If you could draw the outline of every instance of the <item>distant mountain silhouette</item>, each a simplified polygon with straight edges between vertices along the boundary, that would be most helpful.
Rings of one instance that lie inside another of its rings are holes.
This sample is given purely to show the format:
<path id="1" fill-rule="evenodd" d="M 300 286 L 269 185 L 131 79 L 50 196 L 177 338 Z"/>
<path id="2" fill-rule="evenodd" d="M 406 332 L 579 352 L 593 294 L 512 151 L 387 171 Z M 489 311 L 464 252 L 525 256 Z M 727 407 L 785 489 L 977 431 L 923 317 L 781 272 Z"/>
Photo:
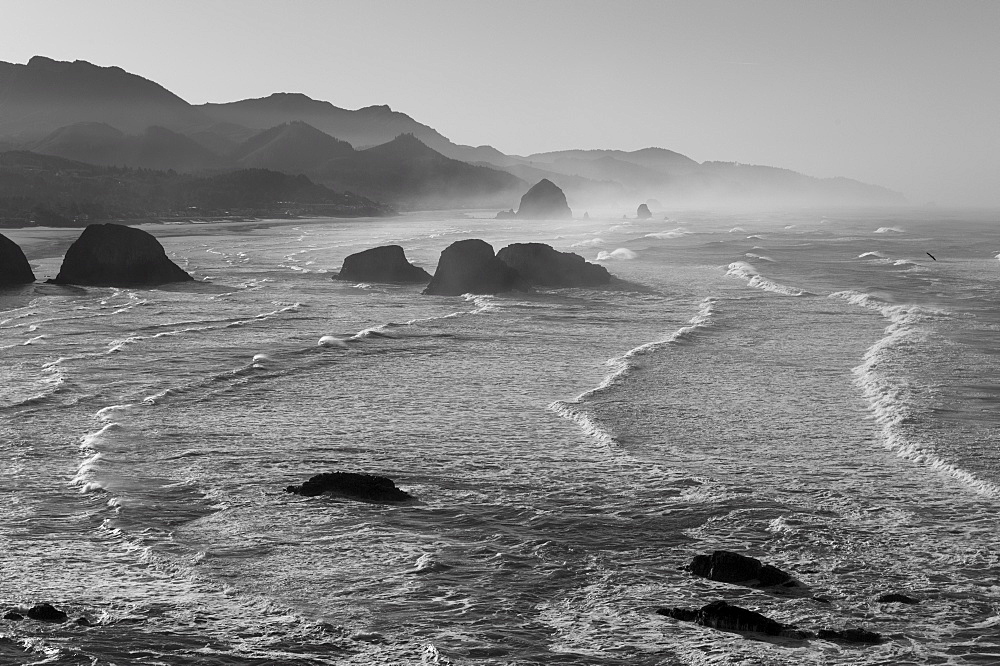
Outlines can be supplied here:
<path id="1" fill-rule="evenodd" d="M 402 134 L 389 142 L 340 159 L 330 161 L 314 174 L 316 179 L 336 189 L 354 192 L 379 200 L 390 201 L 413 207 L 438 207 L 480 205 L 502 205 L 518 197 L 526 185 L 522 180 L 505 172 L 448 158 L 427 146 L 411 134 Z"/>
<path id="2" fill-rule="evenodd" d="M 106 123 L 126 133 L 138 133 L 153 125 L 177 129 L 207 127 L 213 122 L 203 113 L 160 85 L 116 67 L 100 67 L 84 61 L 62 62 L 36 55 L 25 65 L 0 62 L 0 136 L 11 137 L 23 142 L 41 139 L 58 128 L 82 122 Z"/>
<path id="3" fill-rule="evenodd" d="M 240 145 L 230 154 L 230 158 L 237 164 L 243 167 L 261 167 L 295 174 L 300 173 L 312 173 L 331 160 L 352 156 L 355 152 L 351 144 L 333 137 L 301 121 L 292 121 L 266 130 L 252 137 Z"/>
<path id="4" fill-rule="evenodd" d="M 266 97 L 219 104 L 192 105 L 156 83 L 116 67 L 100 67 L 84 61 L 62 62 L 36 55 L 25 65 L 0 62 L 0 150 L 27 149 L 87 162 L 189 171 L 237 169 L 252 166 L 306 174 L 322 183 L 413 207 L 450 206 L 512 207 L 528 182 L 548 179 L 564 190 L 572 206 L 621 206 L 634 211 L 635 202 L 655 198 L 667 207 L 736 205 L 897 204 L 904 200 L 897 193 L 844 178 L 820 179 L 773 167 L 714 162 L 700 163 L 663 147 L 634 150 L 568 150 L 521 156 L 507 155 L 489 146 L 458 146 L 433 128 L 387 106 L 371 106 L 351 111 L 299 93 L 276 93 Z"/>
<path id="5" fill-rule="evenodd" d="M 205 177 L 146 169 L 98 166 L 25 151 L 0 152 L 0 226 L 84 226 L 93 221 L 236 215 L 254 216 L 294 214 L 348 216 L 370 216 L 391 214 L 391 209 L 360 196 L 334 191 L 307 178 L 261 169 L 246 169 Z"/>
<path id="6" fill-rule="evenodd" d="M 193 171 L 224 166 L 225 161 L 190 138 L 162 127 L 152 126 L 137 136 L 130 136 L 105 123 L 83 122 L 60 128 L 38 142 L 28 145 L 34 152 L 101 165 L 113 165 L 185 171 Z"/>

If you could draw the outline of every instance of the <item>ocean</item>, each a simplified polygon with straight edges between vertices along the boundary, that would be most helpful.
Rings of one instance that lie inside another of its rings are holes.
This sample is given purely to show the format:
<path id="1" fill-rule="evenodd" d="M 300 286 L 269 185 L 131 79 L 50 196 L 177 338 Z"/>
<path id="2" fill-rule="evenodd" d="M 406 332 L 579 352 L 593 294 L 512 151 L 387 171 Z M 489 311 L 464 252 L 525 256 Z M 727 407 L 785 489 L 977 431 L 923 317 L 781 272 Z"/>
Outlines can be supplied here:
<path id="1" fill-rule="evenodd" d="M 1000 213 L 928 209 L 744 214 L 669 212 L 644 221 L 611 217 L 544 223 L 448 212 L 355 220 L 323 219 L 145 226 L 197 281 L 152 290 L 47 286 L 76 230 L 4 230 L 27 252 L 40 282 L 0 293 L 0 471 L 0 612 L 48 602 L 70 613 L 68 624 L 0 620 L 0 663 L 66 665 L 201 664 L 1000 664 Z M 332 281 L 345 255 L 380 244 L 399 243 L 410 260 L 432 272 L 442 248 L 463 238 L 483 238 L 495 247 L 537 240 L 600 262 L 621 280 L 608 290 L 548 289 L 494 296 L 424 297 L 418 287 Z M 728 633 L 657 615 L 657 607 L 701 607 L 719 598 L 805 629 L 863 627 L 886 637 L 880 646 Z M 684 570 L 692 557 L 718 548 L 749 554 L 795 575 L 805 587 L 782 593 L 708 581 Z M 416 498 L 397 506 L 283 492 L 317 473 L 337 470 L 385 475 Z M 877 602 L 892 591 L 919 599 L 916 605 Z"/>

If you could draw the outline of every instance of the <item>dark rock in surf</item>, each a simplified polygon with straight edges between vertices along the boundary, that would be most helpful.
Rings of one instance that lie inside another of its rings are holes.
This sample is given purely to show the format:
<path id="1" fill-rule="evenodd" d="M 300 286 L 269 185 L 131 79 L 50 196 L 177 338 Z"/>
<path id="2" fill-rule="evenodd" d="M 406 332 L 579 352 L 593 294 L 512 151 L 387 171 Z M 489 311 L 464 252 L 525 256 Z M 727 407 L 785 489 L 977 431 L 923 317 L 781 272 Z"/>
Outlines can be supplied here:
<path id="1" fill-rule="evenodd" d="M 85 616 L 81 616 L 75 620 L 75 624 L 82 626 L 89 627 L 94 626 L 92 622 Z"/>
<path id="2" fill-rule="evenodd" d="M 59 273 L 53 283 L 93 286 L 137 286 L 189 281 L 194 279 L 168 258 L 161 244 L 150 233 L 122 225 L 108 223 L 89 225 L 67 251 Z"/>
<path id="3" fill-rule="evenodd" d="M 23 252 L 19 246 L 8 238 L 0 234 L 0 286 L 12 285 L 29 284 L 35 281 L 35 277 Z"/>
<path id="4" fill-rule="evenodd" d="M 643 203 L 638 206 L 637 211 L 637 219 L 649 219 L 653 216 L 647 204 Z"/>
<path id="5" fill-rule="evenodd" d="M 858 628 L 849 628 L 842 630 L 822 629 L 817 632 L 817 637 L 823 639 L 850 643 L 877 644 L 883 642 L 883 637 L 877 633 Z"/>
<path id="6" fill-rule="evenodd" d="M 442 252 L 434 275 L 430 283 L 422 293 L 429 295 L 445 295 L 452 296 L 466 293 L 485 294 L 494 294 L 507 291 L 528 289 L 528 285 L 518 272 L 496 257 L 492 246 L 480 239 L 469 239 L 454 242 Z"/>
<path id="7" fill-rule="evenodd" d="M 880 596 L 876 599 L 877 602 L 882 603 L 900 603 L 914 605 L 920 603 L 919 600 L 900 593 L 888 593 Z"/>
<path id="8" fill-rule="evenodd" d="M 51 604 L 45 603 L 34 605 L 26 612 L 26 616 L 30 619 L 47 622 L 65 622 L 68 617 L 66 613 L 53 607 Z"/>
<path id="9" fill-rule="evenodd" d="M 572 212 L 568 205 L 565 195 L 559 187 L 547 179 L 543 179 L 532 187 L 522 196 L 517 213 L 517 218 L 530 219 L 572 219 Z"/>
<path id="10" fill-rule="evenodd" d="M 431 276 L 427 271 L 408 262 L 402 247 L 398 245 L 387 245 L 366 250 L 346 256 L 339 274 L 334 279 L 367 282 L 413 283 L 430 282 Z"/>
<path id="11" fill-rule="evenodd" d="M 801 586 L 791 575 L 771 565 L 763 564 L 760 560 L 728 551 L 716 550 L 710 555 L 696 555 L 687 569 L 693 574 L 720 582 L 737 583 L 754 587 L 771 587 L 775 586 L 796 587 Z"/>
<path id="12" fill-rule="evenodd" d="M 9 611 L 3 615 L 2 619 L 12 621 L 21 621 L 25 618 L 23 615 L 15 611 Z"/>
<path id="13" fill-rule="evenodd" d="M 692 621 L 700 625 L 725 631 L 750 632 L 756 632 L 774 636 L 781 634 L 786 629 L 784 625 L 761 614 L 741 607 L 731 605 L 724 601 L 719 600 L 708 604 L 697 610 L 674 608 L 670 609 L 662 608 L 655 611 L 659 614 L 683 621 Z"/>
<path id="14" fill-rule="evenodd" d="M 386 477 L 373 475 L 344 472 L 334 472 L 315 475 L 299 486 L 287 486 L 286 492 L 297 494 L 309 497 L 318 496 L 328 492 L 374 502 L 397 502 L 412 499 L 411 495 L 396 487 L 393 481 Z"/>
<path id="15" fill-rule="evenodd" d="M 561 287 L 587 287 L 603 285 L 609 283 L 613 276 L 602 266 L 590 263 L 578 254 L 557 251 L 549 245 L 540 243 L 514 243 L 500 250 L 497 254 L 497 258 L 515 270 L 528 282 L 533 285 Z"/>

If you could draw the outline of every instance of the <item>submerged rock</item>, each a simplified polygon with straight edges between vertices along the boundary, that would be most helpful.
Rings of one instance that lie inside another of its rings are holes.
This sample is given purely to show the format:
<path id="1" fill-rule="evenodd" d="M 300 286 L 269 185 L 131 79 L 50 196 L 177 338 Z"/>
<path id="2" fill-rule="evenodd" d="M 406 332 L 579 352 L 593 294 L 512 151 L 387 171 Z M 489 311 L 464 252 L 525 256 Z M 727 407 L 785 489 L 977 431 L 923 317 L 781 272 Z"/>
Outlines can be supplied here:
<path id="1" fill-rule="evenodd" d="M 442 251 L 434 276 L 423 292 L 428 295 L 460 295 L 465 293 L 492 294 L 519 289 L 527 289 L 527 284 L 517 271 L 496 257 L 492 246 L 480 239 L 469 239 L 455 242 Z"/>
<path id="2" fill-rule="evenodd" d="M 693 574 L 720 582 L 738 583 L 755 587 L 770 587 L 774 586 L 795 587 L 801 586 L 791 575 L 773 566 L 765 564 L 755 558 L 724 550 L 716 550 L 710 555 L 696 555 L 688 567 Z"/>
<path id="3" fill-rule="evenodd" d="M 18 245 L 0 233 L 0 286 L 11 285 L 29 284 L 35 281 L 35 277 L 23 252 Z"/>
<path id="4" fill-rule="evenodd" d="M 299 486 L 287 486 L 286 492 L 297 494 L 309 497 L 321 495 L 328 492 L 339 494 L 370 501 L 383 502 L 396 502 L 412 499 L 411 495 L 397 488 L 392 480 L 386 477 L 373 475 L 344 472 L 333 472 L 316 475 Z"/>
<path id="5" fill-rule="evenodd" d="M 919 600 L 900 593 L 888 593 L 880 596 L 876 599 L 877 602 L 882 603 L 900 603 L 914 605 L 919 604 Z"/>
<path id="6" fill-rule="evenodd" d="M 334 279 L 364 282 L 382 282 L 401 283 L 428 282 L 432 277 L 427 271 L 408 262 L 403 248 L 397 244 L 372 248 L 353 254 L 345 258 L 341 271 Z"/>
<path id="7" fill-rule="evenodd" d="M 659 614 L 683 621 L 692 621 L 700 625 L 726 631 L 742 631 L 757 632 L 775 636 L 781 634 L 787 627 L 761 614 L 741 607 L 731 605 L 724 601 L 719 600 L 708 604 L 697 610 L 674 608 L 670 609 L 662 608 L 655 611 Z"/>
<path id="8" fill-rule="evenodd" d="M 68 617 L 66 613 L 60 610 L 55 608 L 50 604 L 46 603 L 42 603 L 34 606 L 26 612 L 26 616 L 31 619 L 39 621 L 52 622 L 62 622 L 66 621 Z"/>
<path id="9" fill-rule="evenodd" d="M 638 206 L 637 211 L 637 219 L 648 219 L 652 217 L 652 214 L 647 204 L 643 203 Z"/>
<path id="10" fill-rule="evenodd" d="M 58 275 L 52 282 L 59 284 L 68 284 L 94 286 L 128 286 L 151 285 L 187 281 L 194 279 L 168 258 L 161 244 L 150 233 L 122 225 L 108 223 L 89 225 L 67 251 Z"/>
<path id="11" fill-rule="evenodd" d="M 532 219 L 572 219 L 572 212 L 568 205 L 566 198 L 562 190 L 548 179 L 543 179 L 532 187 L 522 196 L 517 213 L 517 218 Z"/>
<path id="12" fill-rule="evenodd" d="M 822 639 L 854 643 L 873 644 L 878 644 L 883 641 L 883 637 L 877 633 L 858 628 L 850 628 L 842 630 L 822 629 L 818 631 L 817 636 Z"/>
<path id="13" fill-rule="evenodd" d="M 527 281 L 533 285 L 563 287 L 584 287 L 601 285 L 609 283 L 612 277 L 605 267 L 587 262 L 582 256 L 573 253 L 557 251 L 549 245 L 540 243 L 514 243 L 500 250 L 497 254 L 497 258 L 514 269 Z"/>

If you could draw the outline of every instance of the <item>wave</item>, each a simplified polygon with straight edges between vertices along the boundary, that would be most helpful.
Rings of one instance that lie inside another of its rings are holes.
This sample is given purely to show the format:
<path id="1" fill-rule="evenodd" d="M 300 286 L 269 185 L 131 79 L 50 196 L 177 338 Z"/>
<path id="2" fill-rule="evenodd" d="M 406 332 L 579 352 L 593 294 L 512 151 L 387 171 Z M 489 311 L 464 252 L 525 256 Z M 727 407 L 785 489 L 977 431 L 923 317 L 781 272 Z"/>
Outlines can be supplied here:
<path id="1" fill-rule="evenodd" d="M 618 248 L 612 251 L 600 251 L 596 258 L 596 261 L 600 262 L 612 260 L 632 260 L 639 256 L 635 252 L 626 248 Z"/>
<path id="2" fill-rule="evenodd" d="M 692 233 L 692 232 L 679 228 L 677 228 L 671 231 L 665 232 L 650 233 L 645 235 L 646 238 L 665 239 L 671 239 L 683 237 Z"/>
<path id="3" fill-rule="evenodd" d="M 888 233 L 904 233 L 904 229 L 897 226 L 893 226 L 891 227 L 880 227 L 873 232 L 876 233 L 881 234 Z"/>
<path id="4" fill-rule="evenodd" d="M 585 433 L 603 444 L 612 445 L 619 443 L 612 433 L 605 428 L 586 412 L 583 405 L 586 401 L 607 391 L 621 383 L 637 367 L 634 359 L 663 347 L 692 340 L 697 333 L 711 326 L 716 298 L 706 297 L 701 303 L 697 314 L 685 325 L 662 340 L 646 343 L 630 350 L 620 356 L 606 361 L 606 365 L 611 366 L 612 370 L 597 387 L 591 389 L 568 401 L 554 401 L 547 406 L 549 410 L 567 419 L 577 423 Z"/>
<path id="5" fill-rule="evenodd" d="M 788 296 L 808 296 L 815 295 L 810 292 L 783 285 L 763 277 L 754 266 L 746 262 L 741 261 L 737 261 L 729 264 L 726 275 L 741 278 L 747 280 L 749 286 L 776 293 Z"/>
<path id="6" fill-rule="evenodd" d="M 741 227 L 738 226 L 731 229 L 730 229 L 728 233 L 745 233 L 748 231 L 747 230 Z"/>
<path id="7" fill-rule="evenodd" d="M 767 262 L 772 263 L 775 261 L 773 259 L 764 255 L 757 254 L 749 252 L 744 255 L 749 258 Z"/>
<path id="8" fill-rule="evenodd" d="M 883 337 L 866 350 L 861 364 L 853 369 L 856 384 L 862 389 L 875 422 L 880 426 L 883 445 L 902 459 L 924 465 L 957 479 L 980 494 L 1000 499 L 1000 486 L 978 478 L 972 473 L 942 458 L 934 449 L 932 443 L 918 441 L 920 437 L 907 426 L 917 419 L 921 411 L 916 396 L 920 389 L 913 386 L 911 382 L 892 375 L 893 357 L 920 346 L 932 334 L 928 324 L 935 319 L 948 316 L 949 312 L 910 304 L 900 305 L 888 304 L 871 294 L 850 290 L 831 294 L 829 298 L 836 298 L 877 311 L 890 322 Z"/>
<path id="9" fill-rule="evenodd" d="M 604 240 L 598 237 L 588 240 L 575 243 L 570 247 L 594 247 L 605 244 Z"/>
<path id="10" fill-rule="evenodd" d="M 863 259 L 865 258 L 882 259 L 888 259 L 887 255 L 886 255 L 879 251 L 869 251 L 871 252 L 865 252 L 857 257 Z"/>

